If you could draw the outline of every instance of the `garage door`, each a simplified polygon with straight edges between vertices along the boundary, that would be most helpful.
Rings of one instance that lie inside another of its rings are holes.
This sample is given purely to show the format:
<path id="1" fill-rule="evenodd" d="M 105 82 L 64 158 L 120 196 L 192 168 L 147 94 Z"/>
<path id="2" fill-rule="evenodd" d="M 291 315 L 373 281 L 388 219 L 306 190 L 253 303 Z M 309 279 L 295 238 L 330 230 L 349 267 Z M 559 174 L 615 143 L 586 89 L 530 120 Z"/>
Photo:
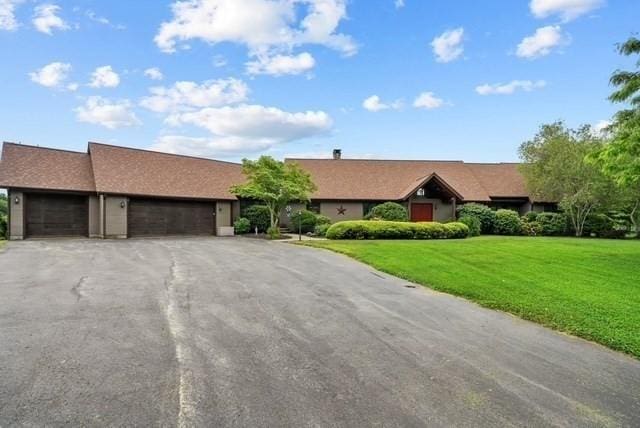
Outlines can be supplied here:
<path id="1" fill-rule="evenodd" d="M 67 236 L 88 236 L 88 196 L 76 195 L 44 194 L 26 194 L 26 211 L 25 215 L 26 231 L 27 236 L 32 237 Z"/>
<path id="2" fill-rule="evenodd" d="M 188 201 L 153 199 L 131 199 L 129 203 L 128 220 L 128 232 L 130 236 L 192 235 L 212 235 L 214 231 L 214 216 L 215 202 Z"/>

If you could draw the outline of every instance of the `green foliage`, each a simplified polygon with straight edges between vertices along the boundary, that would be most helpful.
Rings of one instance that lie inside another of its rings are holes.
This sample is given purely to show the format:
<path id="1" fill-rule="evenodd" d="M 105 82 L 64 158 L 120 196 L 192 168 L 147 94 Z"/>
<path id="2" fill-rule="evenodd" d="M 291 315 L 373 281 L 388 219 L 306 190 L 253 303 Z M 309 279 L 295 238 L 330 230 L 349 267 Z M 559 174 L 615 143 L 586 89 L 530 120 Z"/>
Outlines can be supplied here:
<path id="1" fill-rule="evenodd" d="M 468 236 L 469 232 L 469 228 L 464 224 L 457 222 L 443 224 L 435 222 L 414 223 L 408 222 L 386 221 L 371 221 L 362 220 L 358 221 L 345 221 L 336 223 L 331 226 L 326 233 L 326 237 L 330 239 L 449 239 L 464 238 Z"/>
<path id="2" fill-rule="evenodd" d="M 615 234 L 615 223 L 610 217 L 603 213 L 598 213 L 589 215 L 585 223 L 584 232 L 587 236 L 605 237 L 609 237 Z"/>
<path id="3" fill-rule="evenodd" d="M 480 221 L 482 234 L 492 234 L 494 229 L 496 218 L 496 213 L 487 206 L 482 204 L 474 203 L 468 203 L 461 206 L 458 210 L 458 217 L 468 216 L 475 217 Z"/>
<path id="4" fill-rule="evenodd" d="M 305 172 L 297 163 L 285 163 L 268 156 L 262 156 L 256 161 L 242 159 L 242 171 L 248 180 L 243 184 L 232 186 L 230 192 L 240 197 L 262 201 L 269 211 L 270 219 L 270 227 L 274 230 L 279 229 L 280 214 L 287 204 L 293 201 L 304 202 L 309 201 L 309 196 L 316 188 L 309 173 Z"/>
<path id="5" fill-rule="evenodd" d="M 314 229 L 314 235 L 319 236 L 317 237 L 322 237 L 326 236 L 327 229 L 328 230 L 331 226 L 331 224 L 327 223 L 320 223 L 322 224 L 317 224 Z"/>
<path id="6" fill-rule="evenodd" d="M 248 219 L 251 226 L 251 230 L 254 230 L 256 226 L 259 232 L 266 232 L 270 225 L 270 213 L 268 207 L 261 205 L 253 205 L 246 208 L 242 214 L 242 216 Z"/>
<path id="7" fill-rule="evenodd" d="M 5 215 L 0 214 L 0 239 L 7 239 L 8 237 L 8 225 L 7 216 Z"/>
<path id="8" fill-rule="evenodd" d="M 535 221 L 541 226 L 541 235 L 546 236 L 559 236 L 566 235 L 568 231 L 568 221 L 567 216 L 561 213 L 544 212 L 538 214 Z"/>
<path id="9" fill-rule="evenodd" d="M 500 209 L 496 211 L 496 220 L 494 228 L 494 233 L 498 235 L 521 235 L 521 223 L 519 215 L 516 211 L 505 209 Z"/>
<path id="10" fill-rule="evenodd" d="M 308 241 L 307 245 L 334 250 L 346 254 L 385 272 L 434 289 L 467 298 L 483 306 L 504 311 L 567 333 L 597 342 L 640 358 L 640 312 L 637 304 L 640 300 L 640 288 L 636 279 L 640 277 L 640 246 L 638 242 L 627 240 L 597 240 L 545 237 L 536 238 L 493 236 L 482 236 L 470 240 L 428 241 Z"/>
<path id="11" fill-rule="evenodd" d="M 234 223 L 234 230 L 236 234 L 245 234 L 250 232 L 251 230 L 251 225 L 249 219 L 243 217 L 239 217 Z"/>
<path id="12" fill-rule="evenodd" d="M 526 217 L 522 217 L 521 222 L 521 231 L 522 235 L 529 236 L 543 236 L 542 230 L 542 226 L 536 221 L 527 221 Z"/>
<path id="13" fill-rule="evenodd" d="M 319 225 L 330 225 L 331 223 L 331 219 L 328 217 L 324 215 L 320 214 L 316 214 L 316 224 Z"/>
<path id="14" fill-rule="evenodd" d="M 318 223 L 318 215 L 310 211 L 306 210 L 302 210 L 300 211 L 296 211 L 291 215 L 290 220 L 291 228 L 297 232 L 300 225 L 302 233 L 308 233 L 314 231 L 315 227 Z"/>
<path id="15" fill-rule="evenodd" d="M 523 217 L 525 221 L 529 222 L 533 222 L 537 220 L 537 217 L 539 213 L 535 211 L 528 211 Z"/>
<path id="16" fill-rule="evenodd" d="M 0 216 L 7 216 L 8 214 L 8 202 L 7 195 L 5 194 L 0 194 Z"/>
<path id="17" fill-rule="evenodd" d="M 566 128 L 561 121 L 551 124 L 543 125 L 534 139 L 523 143 L 520 147 L 520 156 L 524 163 L 520 167 L 530 193 L 537 201 L 558 201 L 561 208 L 570 219 L 577 236 L 581 236 L 584 222 L 589 213 L 598 207 L 609 203 L 613 192 L 613 182 L 604 175 L 600 168 L 584 160 L 588 155 L 602 147 L 602 141 L 588 125 L 575 130 Z"/>
<path id="18" fill-rule="evenodd" d="M 365 219 L 374 219 L 390 221 L 408 221 L 408 214 L 406 208 L 400 204 L 393 202 L 385 202 L 372 208 L 370 212 L 366 215 Z"/>
<path id="19" fill-rule="evenodd" d="M 267 235 L 268 235 L 270 239 L 276 239 L 280 238 L 281 235 L 279 227 L 274 226 L 270 226 L 267 230 Z"/>
<path id="20" fill-rule="evenodd" d="M 481 225 L 480 220 L 476 217 L 469 215 L 464 215 L 459 218 L 459 222 L 465 224 L 469 229 L 469 236 L 479 236 L 481 232 Z"/>

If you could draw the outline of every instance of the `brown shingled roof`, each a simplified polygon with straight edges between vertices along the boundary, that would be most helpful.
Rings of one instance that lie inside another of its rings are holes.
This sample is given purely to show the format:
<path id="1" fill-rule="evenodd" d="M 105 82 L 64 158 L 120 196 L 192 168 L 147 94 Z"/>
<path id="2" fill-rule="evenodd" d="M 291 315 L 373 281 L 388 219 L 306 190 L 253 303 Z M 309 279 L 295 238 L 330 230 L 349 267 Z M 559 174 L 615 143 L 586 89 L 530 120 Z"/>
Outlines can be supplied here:
<path id="1" fill-rule="evenodd" d="M 0 162 L 0 187 L 25 188 L 48 190 L 77 191 L 95 192 L 95 187 L 90 158 L 87 153 L 74 152 L 5 142 L 2 149 L 2 158 Z"/>
<path id="2" fill-rule="evenodd" d="M 164 197 L 203 199 L 237 199 L 228 191 L 232 185 L 241 183 L 245 181 L 240 164 L 206 159 L 94 143 L 90 143 L 89 148 L 97 192 Z"/>
<path id="3" fill-rule="evenodd" d="M 470 164 L 459 161 L 384 160 L 332 159 L 287 159 L 287 162 L 295 162 L 310 173 L 318 189 L 311 198 L 331 200 L 403 200 L 416 190 L 424 181 L 434 174 L 460 195 L 464 201 L 490 201 L 492 197 L 528 197 L 523 178 L 518 171 L 516 164 Z"/>

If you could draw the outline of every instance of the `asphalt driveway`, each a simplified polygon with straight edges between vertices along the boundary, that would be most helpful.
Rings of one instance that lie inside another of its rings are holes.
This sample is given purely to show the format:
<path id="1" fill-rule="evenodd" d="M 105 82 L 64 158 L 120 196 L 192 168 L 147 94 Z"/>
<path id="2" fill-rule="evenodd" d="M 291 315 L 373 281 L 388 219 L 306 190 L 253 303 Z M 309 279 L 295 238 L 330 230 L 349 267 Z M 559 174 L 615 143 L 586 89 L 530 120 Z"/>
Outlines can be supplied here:
<path id="1" fill-rule="evenodd" d="M 418 288 L 334 253 L 286 244 L 243 239 L 202 238 L 113 241 L 68 240 L 11 242 L 0 256 L 0 426 L 25 425 L 297 426 L 640 426 L 640 361 L 573 337 L 565 336 L 499 312 L 483 309 L 464 300 Z"/>

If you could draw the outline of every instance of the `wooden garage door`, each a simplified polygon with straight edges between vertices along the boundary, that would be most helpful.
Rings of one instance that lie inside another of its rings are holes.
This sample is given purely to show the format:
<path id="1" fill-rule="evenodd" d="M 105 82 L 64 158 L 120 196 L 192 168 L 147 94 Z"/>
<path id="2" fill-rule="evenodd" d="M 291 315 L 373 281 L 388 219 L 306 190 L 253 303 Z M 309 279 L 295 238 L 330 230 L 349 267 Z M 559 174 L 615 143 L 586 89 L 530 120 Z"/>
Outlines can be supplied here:
<path id="1" fill-rule="evenodd" d="M 32 237 L 67 236 L 88 236 L 88 197 L 80 195 L 46 194 L 36 194 L 30 193 L 26 195 L 25 218 L 27 236 Z"/>
<path id="2" fill-rule="evenodd" d="M 212 235 L 214 231 L 214 218 L 215 202 L 210 202 L 152 199 L 140 199 L 136 198 L 129 201 L 128 222 L 128 232 L 130 236 L 192 235 Z"/>

